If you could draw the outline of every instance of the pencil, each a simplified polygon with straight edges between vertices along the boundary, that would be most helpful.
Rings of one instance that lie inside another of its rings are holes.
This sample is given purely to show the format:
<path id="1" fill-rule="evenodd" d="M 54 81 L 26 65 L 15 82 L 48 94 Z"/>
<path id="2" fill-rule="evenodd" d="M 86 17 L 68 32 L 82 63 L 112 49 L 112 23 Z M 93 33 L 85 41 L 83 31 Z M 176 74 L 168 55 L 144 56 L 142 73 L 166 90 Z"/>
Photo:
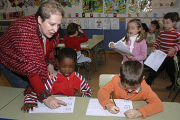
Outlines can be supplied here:
<path id="1" fill-rule="evenodd" d="M 76 91 L 80 91 L 81 95 L 82 93 L 82 91 L 78 90 L 75 86 L 74 88 Z"/>
<path id="2" fill-rule="evenodd" d="M 116 106 L 116 104 L 111 94 L 111 98 L 115 106 Z"/>

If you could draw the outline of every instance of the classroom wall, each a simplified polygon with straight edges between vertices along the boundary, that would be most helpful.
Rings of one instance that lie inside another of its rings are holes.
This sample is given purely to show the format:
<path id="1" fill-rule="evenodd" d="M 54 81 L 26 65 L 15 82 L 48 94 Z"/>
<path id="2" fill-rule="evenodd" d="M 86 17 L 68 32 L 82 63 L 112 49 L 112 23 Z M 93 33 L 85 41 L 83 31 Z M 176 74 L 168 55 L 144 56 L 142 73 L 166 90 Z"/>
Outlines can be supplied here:
<path id="1" fill-rule="evenodd" d="M 103 33 L 103 30 L 89 29 L 85 29 L 83 30 L 87 35 L 91 39 L 93 34 L 100 35 L 101 35 L 104 33 L 105 39 L 105 50 L 108 51 L 112 51 L 108 48 L 108 44 L 110 41 L 114 41 L 115 42 L 119 40 L 126 35 L 126 28 L 125 30 L 126 22 L 124 21 L 119 21 L 119 25 L 120 29 L 118 30 L 106 30 L 105 29 Z M 37 6 L 34 7 L 30 6 L 26 8 L 25 7 L 21 8 L 17 7 L 11 7 L 11 5 L 9 2 L 9 0 L 6 1 L 8 1 L 8 5 L 7 9 L 0 9 L 0 12 L 9 12 L 22 11 L 22 9 L 25 13 L 25 16 L 31 15 L 36 13 L 36 12 L 38 8 Z M 171 12 L 178 12 L 180 15 L 180 2 L 177 2 L 175 6 L 171 8 L 155 9 L 151 10 L 153 11 L 148 13 L 148 17 L 153 17 L 153 13 L 157 13 L 157 17 L 162 17 L 163 12 L 164 13 Z M 67 7 L 64 8 L 65 13 L 65 17 L 68 17 L 68 13 L 71 13 L 71 17 L 75 17 L 75 13 L 79 13 L 79 17 L 82 17 L 82 0 L 80 0 L 80 2 L 78 6 L 74 5 L 73 4 L 71 8 Z M 0 20 L 0 26 L 5 25 L 3 26 L 10 25 L 11 22 L 7 22 L 8 21 L 14 21 L 14 19 L 10 19 L 12 20 Z M 117 14 L 117 17 L 124 17 L 124 18 L 128 17 L 128 7 L 126 13 L 127 14 Z M 61 34 L 62 38 L 65 34 L 66 36 L 66 30 L 62 30 L 59 32 L 63 33 Z M 93 17 L 98 17 L 98 13 L 93 13 Z M 145 13 L 140 13 L 140 17 L 145 17 Z M 90 17 L 90 13 L 86 13 L 85 16 L 86 17 Z M 132 17 L 136 17 L 136 13 L 132 13 L 131 15 Z M 101 17 L 105 17 L 105 14 L 103 13 L 101 13 Z M 109 14 L 110 19 L 112 16 L 113 18 L 113 14 Z M 0 33 L 1 36 L 3 34 L 1 33 Z M 6 21 L 6 22 L 2 22 L 2 21 Z"/>

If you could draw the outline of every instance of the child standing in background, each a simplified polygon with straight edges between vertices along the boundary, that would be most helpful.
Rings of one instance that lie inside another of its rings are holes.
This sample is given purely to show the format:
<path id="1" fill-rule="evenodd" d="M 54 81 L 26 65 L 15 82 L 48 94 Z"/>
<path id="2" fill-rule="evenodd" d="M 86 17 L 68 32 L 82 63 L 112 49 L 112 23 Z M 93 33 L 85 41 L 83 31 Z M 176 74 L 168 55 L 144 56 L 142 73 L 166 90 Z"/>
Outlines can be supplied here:
<path id="1" fill-rule="evenodd" d="M 154 20 L 152 21 L 151 22 L 151 23 L 149 27 L 149 32 L 148 32 L 146 37 L 146 41 L 148 45 L 153 45 L 157 39 L 158 36 L 160 32 L 161 29 L 162 31 L 162 25 L 160 21 Z"/>
<path id="2" fill-rule="evenodd" d="M 134 54 L 134 56 L 132 56 L 128 54 L 124 55 L 123 63 L 128 60 L 136 60 L 140 62 L 142 64 L 143 64 L 143 60 L 145 60 L 147 55 L 147 47 L 146 42 L 143 38 L 143 29 L 141 23 L 142 22 L 138 19 L 133 19 L 129 21 L 127 25 L 127 35 L 117 42 L 117 43 L 111 42 L 109 44 L 110 49 L 114 49 L 115 48 L 115 44 L 119 43 L 118 42 L 122 42 L 127 48 L 128 50 L 129 48 L 130 52 Z"/>
<path id="3" fill-rule="evenodd" d="M 89 57 L 85 57 L 81 52 L 81 43 L 88 41 L 88 37 L 86 35 L 81 29 L 79 25 L 75 23 L 70 23 L 67 27 L 67 32 L 68 36 L 64 36 L 64 39 L 65 47 L 72 48 L 76 50 L 77 54 L 77 63 L 83 63 L 87 70 L 90 70 L 90 66 L 91 60 Z M 81 33 L 83 37 L 78 37 L 78 33 L 80 32 Z"/>
<path id="4" fill-rule="evenodd" d="M 157 72 L 151 69 L 150 68 L 150 73 L 147 79 L 146 80 L 147 84 L 151 85 L 154 80 L 160 73 L 162 71 L 165 69 L 169 76 L 172 83 L 171 85 L 166 87 L 166 89 L 172 90 L 171 89 L 175 81 L 175 77 L 174 74 L 175 70 L 174 61 L 173 59 L 177 52 L 178 51 L 180 50 L 180 34 L 174 27 L 179 20 L 179 14 L 176 12 L 169 12 L 164 16 L 163 23 L 164 30 L 161 31 L 157 39 L 155 44 L 154 44 L 152 49 L 151 52 L 153 52 L 157 49 L 160 48 L 160 50 L 167 54 L 167 56 L 164 61 L 160 67 Z"/>
<path id="5" fill-rule="evenodd" d="M 84 77 L 82 77 L 79 73 L 75 72 L 75 67 L 77 60 L 77 54 L 75 50 L 71 48 L 62 48 L 59 52 L 58 56 L 59 68 L 60 72 L 58 72 L 56 77 L 50 78 L 50 76 L 49 76 L 47 81 L 45 84 L 46 89 L 51 92 L 51 94 L 57 95 L 74 96 L 91 97 L 92 92 L 90 87 Z M 28 113 L 31 108 L 32 111 L 33 107 L 37 107 L 37 102 L 38 102 L 37 98 L 37 94 L 34 92 L 29 93 L 31 94 L 26 94 L 24 102 L 24 106 L 20 109 L 23 111 Z M 59 104 L 55 104 L 51 106 L 51 109 L 54 109 L 60 107 L 60 105 Z"/>
<path id="6" fill-rule="evenodd" d="M 143 38 L 146 39 L 147 37 L 147 33 L 149 28 L 147 27 L 146 23 L 143 23 L 141 24 L 143 28 L 144 36 Z"/>
<path id="7" fill-rule="evenodd" d="M 98 94 L 98 99 L 103 108 L 108 110 L 110 112 L 115 114 L 121 111 L 117 105 L 116 107 L 110 99 L 109 100 L 111 92 L 114 92 L 114 99 L 122 99 L 136 101 L 146 101 L 147 103 L 148 104 L 140 107 L 141 108 L 127 110 L 125 113 L 124 113 L 127 118 L 131 119 L 139 117 L 144 118 L 145 118 L 154 114 L 162 111 L 163 109 L 163 105 L 161 101 L 158 97 L 152 90 L 149 85 L 145 82 L 143 75 L 143 70 L 144 68 L 142 64 L 141 64 L 137 61 L 127 61 L 123 63 L 120 69 L 120 76 L 114 76 L 110 82 L 109 82 L 104 86 L 99 89 Z"/>

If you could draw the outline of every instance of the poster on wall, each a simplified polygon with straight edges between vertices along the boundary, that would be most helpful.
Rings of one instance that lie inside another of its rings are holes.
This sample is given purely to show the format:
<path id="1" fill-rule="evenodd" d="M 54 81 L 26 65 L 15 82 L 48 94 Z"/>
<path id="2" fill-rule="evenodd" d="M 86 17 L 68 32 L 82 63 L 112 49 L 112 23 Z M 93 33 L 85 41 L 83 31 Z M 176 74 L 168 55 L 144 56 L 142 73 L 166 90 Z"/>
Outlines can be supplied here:
<path id="1" fill-rule="evenodd" d="M 101 22 L 103 22 L 101 18 L 95 18 L 95 29 L 102 29 L 103 27 L 103 23 Z"/>
<path id="2" fill-rule="evenodd" d="M 0 9 L 6 9 L 8 6 L 7 0 L 0 0 Z"/>
<path id="3" fill-rule="evenodd" d="M 172 7 L 176 4 L 177 0 L 153 0 L 152 3 L 152 7 L 155 8 L 159 8 Z"/>
<path id="4" fill-rule="evenodd" d="M 83 13 L 92 13 L 90 12 L 98 13 L 102 13 L 103 11 L 103 0 L 82 0 L 82 5 Z"/>
<path id="5" fill-rule="evenodd" d="M 106 30 L 110 30 L 110 19 L 108 18 L 104 18 L 103 20 L 102 18 L 103 24 L 103 29 Z"/>
<path id="6" fill-rule="evenodd" d="M 151 12 L 152 10 L 152 0 L 128 0 L 128 12 L 131 13 L 148 12 Z"/>
<path id="7" fill-rule="evenodd" d="M 126 12 L 126 1 L 128 0 L 104 0 L 104 12 L 106 13 L 110 13 L 125 14 Z"/>
<path id="8" fill-rule="evenodd" d="M 111 29 L 114 30 L 119 30 L 120 29 L 119 22 L 119 18 L 112 18 L 111 21 Z"/>

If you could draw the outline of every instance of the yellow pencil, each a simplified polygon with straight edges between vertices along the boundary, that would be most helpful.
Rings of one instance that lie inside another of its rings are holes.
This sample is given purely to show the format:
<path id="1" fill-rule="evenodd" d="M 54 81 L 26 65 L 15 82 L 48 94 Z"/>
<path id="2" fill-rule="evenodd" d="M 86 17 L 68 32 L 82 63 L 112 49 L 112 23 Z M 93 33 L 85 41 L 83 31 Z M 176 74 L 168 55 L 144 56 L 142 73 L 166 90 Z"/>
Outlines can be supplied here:
<path id="1" fill-rule="evenodd" d="M 111 98 L 115 106 L 116 106 L 116 104 L 111 94 Z"/>

